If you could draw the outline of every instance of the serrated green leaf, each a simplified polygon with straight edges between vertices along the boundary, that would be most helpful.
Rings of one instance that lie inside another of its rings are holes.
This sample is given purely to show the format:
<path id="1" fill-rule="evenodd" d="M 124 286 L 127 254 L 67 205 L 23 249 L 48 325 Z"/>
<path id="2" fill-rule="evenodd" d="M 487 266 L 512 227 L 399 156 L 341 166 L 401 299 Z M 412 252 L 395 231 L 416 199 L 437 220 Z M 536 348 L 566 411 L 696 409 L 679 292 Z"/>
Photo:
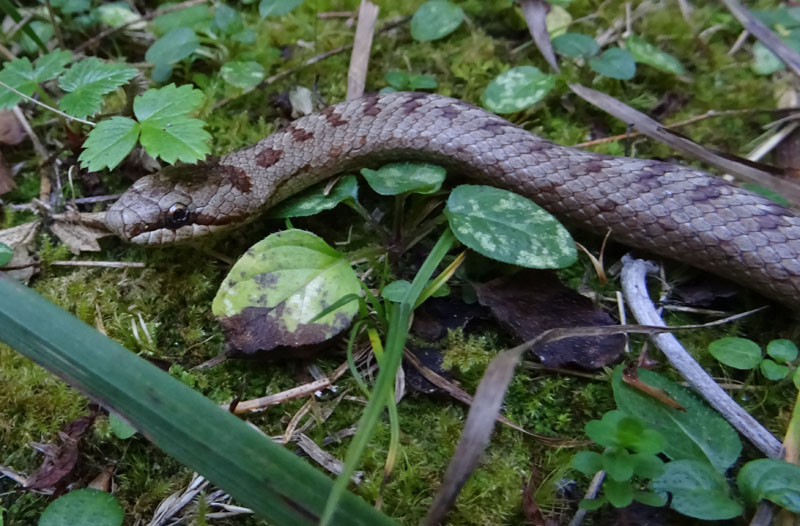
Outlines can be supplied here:
<path id="1" fill-rule="evenodd" d="M 519 66 L 506 71 L 494 79 L 487 87 L 481 97 L 482 104 L 488 109 L 499 114 L 506 114 L 524 110 L 544 98 L 552 89 L 555 85 L 555 76 L 541 72 L 538 68 L 531 66 Z"/>
<path id="2" fill-rule="evenodd" d="M 212 136 L 204 129 L 205 123 L 201 120 L 184 116 L 180 116 L 167 119 L 149 119 L 140 122 L 140 142 L 149 155 L 160 158 L 170 164 L 174 164 L 178 160 L 189 163 L 204 159 L 210 152 L 209 142 Z"/>
<path id="3" fill-rule="evenodd" d="M 6 265 L 12 258 L 14 252 L 12 248 L 5 244 L 0 241 L 0 267 Z"/>
<path id="4" fill-rule="evenodd" d="M 355 176 L 348 175 L 341 178 L 330 190 L 327 194 L 325 193 L 328 183 L 327 181 L 315 185 L 301 193 L 282 202 L 269 210 L 269 216 L 278 218 L 301 217 L 314 215 L 322 211 L 331 209 L 340 203 L 348 199 L 357 200 L 358 190 L 358 184 Z"/>
<path id="5" fill-rule="evenodd" d="M 446 177 L 446 170 L 440 166 L 420 163 L 392 163 L 383 166 L 377 170 L 363 168 L 361 173 L 371 188 L 380 195 L 397 195 L 410 192 L 422 194 L 430 194 L 439 190 Z"/>
<path id="6" fill-rule="evenodd" d="M 64 68 L 72 59 L 72 52 L 68 50 L 56 50 L 37 59 L 34 65 L 34 80 L 39 83 L 51 80 L 63 72 Z"/>
<path id="7" fill-rule="evenodd" d="M 552 41 L 553 49 L 559 54 L 575 58 L 580 57 L 590 57 L 595 55 L 599 50 L 599 45 L 593 38 L 583 34 L 577 33 L 565 33 L 555 37 Z"/>
<path id="8" fill-rule="evenodd" d="M 600 74 L 607 77 L 623 80 L 631 79 L 636 74 L 636 63 L 634 57 L 627 51 L 616 47 L 608 49 L 598 56 L 592 57 L 589 61 L 589 65 L 591 69 Z"/>
<path id="9" fill-rule="evenodd" d="M 3 63 L 3 68 L 0 72 L 0 81 L 23 94 L 29 96 L 33 94 L 38 84 L 52 79 L 59 75 L 72 56 L 71 52 L 58 50 L 41 57 L 33 64 L 25 57 Z M 22 100 L 21 96 L 5 88 L 0 85 L 0 109 L 13 106 Z"/>
<path id="10" fill-rule="evenodd" d="M 743 510 L 741 505 L 730 497 L 730 489 L 725 479 L 708 464 L 704 462 L 691 460 L 677 460 L 667 464 L 663 475 L 652 481 L 651 486 L 656 492 L 668 492 L 672 494 L 671 507 L 682 514 L 692 517 L 705 520 L 721 520 L 733 518 L 741 514 Z"/>
<path id="11" fill-rule="evenodd" d="M 118 63 L 105 63 L 93 57 L 78 62 L 68 69 L 59 79 L 59 87 L 67 93 L 59 101 L 59 108 L 63 111 L 78 118 L 82 118 L 92 115 L 101 109 L 104 95 L 123 85 L 138 74 L 138 69 Z"/>
<path id="12" fill-rule="evenodd" d="M 185 27 L 179 27 L 172 30 L 154 42 L 148 49 L 145 54 L 145 59 L 152 64 L 161 65 L 170 65 L 180 61 L 191 55 L 200 46 L 198 38 L 194 31 Z"/>
<path id="13" fill-rule="evenodd" d="M 297 346 L 324 341 L 346 328 L 359 308 L 357 302 L 350 302 L 315 321 L 310 322 L 325 309 L 343 296 L 362 293 L 360 284 L 347 259 L 313 234 L 300 230 L 289 230 L 271 235 L 255 245 L 233 266 L 213 301 L 212 312 L 219 318 L 231 346 L 246 352 L 253 352 L 260 349 L 267 350 L 279 345 Z"/>
<path id="14" fill-rule="evenodd" d="M 130 152 L 135 145 L 139 136 L 139 124 L 131 119 L 125 117 L 115 116 L 108 120 L 102 121 L 95 126 L 89 134 L 84 144 L 84 149 L 79 158 L 82 166 L 90 171 L 98 171 L 106 167 L 111 169 L 117 166 Z"/>
<path id="15" fill-rule="evenodd" d="M 492 259 L 529 268 L 563 268 L 572 264 L 577 258 L 577 251 L 574 242 L 566 229 L 549 213 L 531 201 L 514 193 L 492 187 L 476 185 L 460 185 L 451 192 L 445 210 L 451 228 L 458 239 L 468 247 Z"/>
<path id="16" fill-rule="evenodd" d="M 73 526 L 80 525 L 103 526 L 121 526 L 124 516 L 123 509 L 116 498 L 109 493 L 93 489 L 78 489 L 70 492 L 50 503 L 42 514 L 38 522 L 38 526 Z"/>
<path id="17" fill-rule="evenodd" d="M 220 70 L 220 75 L 225 81 L 234 86 L 243 89 L 249 89 L 258 85 L 265 76 L 265 70 L 258 62 L 252 61 L 234 61 L 224 64 Z"/>
<path id="18" fill-rule="evenodd" d="M 737 484 L 746 501 L 751 505 L 756 505 L 761 499 L 765 499 L 787 509 L 793 513 L 800 513 L 800 467 L 778 459 L 759 459 L 747 463 L 742 468 L 737 476 Z"/>
<path id="19" fill-rule="evenodd" d="M 173 118 L 186 116 L 200 105 L 205 98 L 203 92 L 194 88 L 190 85 L 184 85 L 177 87 L 173 83 L 158 89 L 150 89 L 135 98 L 133 106 L 135 116 L 140 121 L 168 121 Z"/>
<path id="20" fill-rule="evenodd" d="M 758 366 L 763 358 L 761 348 L 754 342 L 748 339 L 736 337 L 724 337 L 711 342 L 708 347 L 710 354 L 719 361 L 724 364 L 737 369 L 745 370 L 749 370 Z"/>
<path id="21" fill-rule="evenodd" d="M 464 13 L 462 9 L 446 0 L 429 0 L 417 9 L 412 18 L 411 23 L 411 34 L 414 39 L 418 41 L 430 41 L 439 39 L 444 37 L 455 31 L 461 24 L 464 18 Z"/>
<path id="22" fill-rule="evenodd" d="M 663 51 L 646 41 L 637 35 L 630 35 L 626 40 L 626 46 L 629 51 L 637 62 L 646 64 L 665 72 L 680 75 L 685 74 L 685 69 L 679 60 L 670 54 Z"/>
<path id="23" fill-rule="evenodd" d="M 785 363 L 796 360 L 799 354 L 797 346 L 790 340 L 784 339 L 776 339 L 769 342 L 766 349 L 768 355 L 775 359 L 776 362 Z"/>
<path id="24" fill-rule="evenodd" d="M 262 0 L 259 4 L 259 13 L 262 18 L 271 17 L 276 17 L 285 15 L 297 7 L 302 4 L 303 0 Z"/>
<path id="25" fill-rule="evenodd" d="M 625 413 L 641 420 L 648 428 L 658 431 L 663 436 L 668 438 L 663 450 L 664 454 L 673 459 L 693 459 L 710 463 L 722 473 L 735 462 L 741 452 L 742 446 L 737 434 L 725 420 L 686 389 L 655 373 L 642 369 L 638 370 L 639 379 L 649 385 L 663 389 L 683 407 L 685 411 L 674 409 L 629 386 L 622 381 L 622 368 L 618 366 L 612 377 L 612 386 L 615 400 L 619 409 Z"/>

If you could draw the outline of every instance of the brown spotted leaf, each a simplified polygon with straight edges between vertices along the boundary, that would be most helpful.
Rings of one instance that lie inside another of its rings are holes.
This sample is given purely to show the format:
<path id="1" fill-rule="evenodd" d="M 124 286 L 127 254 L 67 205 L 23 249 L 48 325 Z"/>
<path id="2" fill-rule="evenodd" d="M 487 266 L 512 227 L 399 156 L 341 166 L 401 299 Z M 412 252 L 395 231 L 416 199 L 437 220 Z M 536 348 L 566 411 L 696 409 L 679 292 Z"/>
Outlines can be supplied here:
<path id="1" fill-rule="evenodd" d="M 347 259 L 317 236 L 301 230 L 289 230 L 271 235 L 255 245 L 234 265 L 214 299 L 212 310 L 223 325 L 229 349 L 250 353 L 260 350 L 270 350 L 280 346 L 300 347 L 322 342 L 331 338 L 347 327 L 359 308 L 357 302 L 352 301 L 317 319 L 320 313 L 345 296 L 360 294 L 360 285 Z"/>
<path id="2" fill-rule="evenodd" d="M 546 329 L 613 325 L 617 322 L 603 311 L 597 308 L 589 299 L 562 285 L 551 271 L 524 270 L 511 276 L 499 278 L 476 287 L 480 303 L 490 308 L 495 317 L 508 328 L 519 341 L 530 341 Z M 546 344 L 533 349 L 546 366 L 555 367 L 571 364 L 587 369 L 596 369 L 617 361 L 623 351 L 625 340 L 623 335 L 570 338 Z"/>

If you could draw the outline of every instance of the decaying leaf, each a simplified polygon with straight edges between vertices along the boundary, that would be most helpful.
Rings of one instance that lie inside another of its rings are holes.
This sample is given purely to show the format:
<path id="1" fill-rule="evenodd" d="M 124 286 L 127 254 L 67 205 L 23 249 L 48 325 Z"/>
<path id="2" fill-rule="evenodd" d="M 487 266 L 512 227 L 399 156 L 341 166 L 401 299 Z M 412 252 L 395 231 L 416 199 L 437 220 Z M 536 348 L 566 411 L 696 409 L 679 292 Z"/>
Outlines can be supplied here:
<path id="1" fill-rule="evenodd" d="M 495 317 L 509 329 L 519 341 L 529 341 L 547 329 L 558 328 L 600 326 L 612 325 L 617 322 L 605 312 L 596 307 L 589 299 L 562 285 L 552 271 L 523 270 L 511 276 L 499 278 L 475 287 L 480 303 L 490 308 Z M 535 348 L 534 352 L 545 365 L 555 367 L 571 364 L 587 369 L 596 369 L 617 361 L 624 350 L 625 337 L 621 335 L 610 335 L 563 339 Z"/>
<path id="2" fill-rule="evenodd" d="M 10 168 L 7 164 L 1 152 L 0 153 L 0 195 L 7 193 L 14 189 L 16 185 L 13 180 L 13 176 L 12 172 Z"/>
<path id="3" fill-rule="evenodd" d="M 345 296 L 361 294 L 359 282 L 347 259 L 314 234 L 300 230 L 289 230 L 271 235 L 249 249 L 233 267 L 220 288 L 212 305 L 212 310 L 223 326 L 229 350 L 251 353 L 261 350 L 271 350 L 281 346 L 301 347 L 319 343 L 329 339 L 348 327 L 359 306 L 354 300 L 315 320 L 324 310 Z"/>
<path id="4" fill-rule="evenodd" d="M 11 110 L 0 110 L 0 143 L 12 145 L 18 144 L 24 140 L 26 136 L 25 129 Z"/>
<path id="5" fill-rule="evenodd" d="M 59 434 L 59 444 L 32 444 L 34 448 L 45 454 L 45 460 L 37 471 L 28 478 L 24 488 L 31 490 L 41 490 L 53 488 L 65 483 L 77 465 L 79 457 L 78 444 L 82 437 L 94 422 L 95 414 L 93 413 L 87 416 L 81 417 L 68 424 Z"/>
<path id="6" fill-rule="evenodd" d="M 0 267 L 0 274 L 4 274 L 19 281 L 26 283 L 38 270 L 34 253 L 35 238 L 40 226 L 40 221 L 34 221 L 17 226 L 12 228 L 0 230 L 0 241 L 14 250 L 14 255 L 5 267 L 13 269 L 4 271 Z"/>
<path id="7" fill-rule="evenodd" d="M 96 214 L 86 213 L 68 212 L 53 216 L 53 221 L 50 225 L 51 232 L 59 238 L 69 249 L 73 254 L 77 255 L 84 251 L 95 252 L 102 250 L 97 240 L 112 234 L 105 226 L 103 213 Z"/>

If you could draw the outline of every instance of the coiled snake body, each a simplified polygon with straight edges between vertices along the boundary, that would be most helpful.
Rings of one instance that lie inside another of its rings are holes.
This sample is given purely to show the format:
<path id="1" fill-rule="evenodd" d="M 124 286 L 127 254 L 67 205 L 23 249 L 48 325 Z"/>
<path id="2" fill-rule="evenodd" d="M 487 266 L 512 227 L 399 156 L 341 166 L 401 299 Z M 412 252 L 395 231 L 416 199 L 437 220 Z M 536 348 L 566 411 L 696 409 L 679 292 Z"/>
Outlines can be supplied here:
<path id="1" fill-rule="evenodd" d="M 452 172 L 525 195 L 555 215 L 603 235 L 610 229 L 613 239 L 718 274 L 795 308 L 800 307 L 800 218 L 778 204 L 694 168 L 671 163 L 603 155 L 560 146 L 536 136 L 495 115 L 467 103 L 434 94 L 396 93 L 370 96 L 333 105 L 322 112 L 297 119 L 291 125 L 252 146 L 195 166 L 173 167 L 140 179 L 107 211 L 107 225 L 122 238 L 139 244 L 161 244 L 185 240 L 246 222 L 271 205 L 323 179 L 346 170 L 394 160 L 421 160 L 446 165 Z"/>

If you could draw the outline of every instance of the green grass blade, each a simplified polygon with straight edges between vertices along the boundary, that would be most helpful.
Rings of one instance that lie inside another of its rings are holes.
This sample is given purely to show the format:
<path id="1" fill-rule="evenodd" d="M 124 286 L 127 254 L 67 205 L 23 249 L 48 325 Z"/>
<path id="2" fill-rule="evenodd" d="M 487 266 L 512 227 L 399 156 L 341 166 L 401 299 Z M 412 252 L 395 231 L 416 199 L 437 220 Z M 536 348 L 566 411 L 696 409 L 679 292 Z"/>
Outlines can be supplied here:
<path id="1" fill-rule="evenodd" d="M 273 524 L 290 526 L 318 524 L 333 485 L 333 481 L 211 401 L 116 343 L 19 283 L 0 276 L 0 340 L 123 416 L 159 448 L 233 495 L 239 504 L 250 507 Z M 371 526 L 396 524 L 352 493 L 344 492 L 332 520 L 334 524 Z"/>
<path id="2" fill-rule="evenodd" d="M 16 22 L 20 22 L 23 18 L 11 2 L 7 0 L 0 0 L 0 11 L 6 13 L 10 18 Z M 28 22 L 22 27 L 22 31 L 33 40 L 43 53 L 48 53 L 48 50 L 46 46 L 32 29 Z"/>

